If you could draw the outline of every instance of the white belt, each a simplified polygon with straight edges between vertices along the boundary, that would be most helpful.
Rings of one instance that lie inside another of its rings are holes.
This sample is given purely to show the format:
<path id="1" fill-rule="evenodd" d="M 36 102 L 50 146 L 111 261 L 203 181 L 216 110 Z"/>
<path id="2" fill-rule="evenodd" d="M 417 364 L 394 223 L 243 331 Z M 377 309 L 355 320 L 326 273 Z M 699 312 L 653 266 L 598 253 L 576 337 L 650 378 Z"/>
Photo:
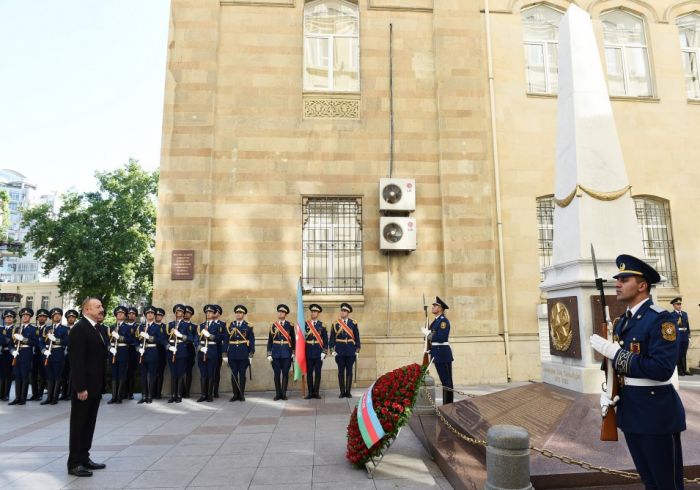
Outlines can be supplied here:
<path id="1" fill-rule="evenodd" d="M 434 342 L 430 345 L 434 347 L 437 346 L 449 346 L 449 342 L 440 342 L 438 343 Z"/>
<path id="2" fill-rule="evenodd" d="M 688 329 L 686 328 L 679 328 L 679 331 L 685 331 Z"/>
<path id="3" fill-rule="evenodd" d="M 664 381 L 658 381 L 645 378 L 633 378 L 625 377 L 624 382 L 624 386 L 634 386 L 647 387 L 669 385 L 673 383 L 671 379 Z"/>

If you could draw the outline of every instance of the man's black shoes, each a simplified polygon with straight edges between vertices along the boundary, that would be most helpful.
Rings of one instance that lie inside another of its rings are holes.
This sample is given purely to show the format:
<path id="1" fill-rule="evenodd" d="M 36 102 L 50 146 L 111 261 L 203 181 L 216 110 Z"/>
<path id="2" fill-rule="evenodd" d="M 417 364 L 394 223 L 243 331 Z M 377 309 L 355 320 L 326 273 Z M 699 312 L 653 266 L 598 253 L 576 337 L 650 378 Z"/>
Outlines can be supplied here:
<path id="1" fill-rule="evenodd" d="M 98 470 L 106 468 L 106 465 L 102 463 L 97 463 L 89 459 L 87 462 L 82 465 L 83 467 L 88 469 L 89 470 Z"/>
<path id="2" fill-rule="evenodd" d="M 68 474 L 79 477 L 89 477 L 93 476 L 93 473 L 84 466 L 83 465 L 79 465 L 77 466 L 72 468 L 68 470 Z"/>

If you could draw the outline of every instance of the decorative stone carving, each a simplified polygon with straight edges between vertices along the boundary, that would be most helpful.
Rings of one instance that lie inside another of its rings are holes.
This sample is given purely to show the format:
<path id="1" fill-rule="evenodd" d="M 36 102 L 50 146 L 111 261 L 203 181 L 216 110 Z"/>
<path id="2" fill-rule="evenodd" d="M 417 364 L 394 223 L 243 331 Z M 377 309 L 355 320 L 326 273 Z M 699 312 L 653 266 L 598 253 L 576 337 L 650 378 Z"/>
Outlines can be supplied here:
<path id="1" fill-rule="evenodd" d="M 316 95 L 305 95 L 303 107 L 304 118 L 329 119 L 360 119 L 360 101 L 359 96 L 338 96 Z"/>

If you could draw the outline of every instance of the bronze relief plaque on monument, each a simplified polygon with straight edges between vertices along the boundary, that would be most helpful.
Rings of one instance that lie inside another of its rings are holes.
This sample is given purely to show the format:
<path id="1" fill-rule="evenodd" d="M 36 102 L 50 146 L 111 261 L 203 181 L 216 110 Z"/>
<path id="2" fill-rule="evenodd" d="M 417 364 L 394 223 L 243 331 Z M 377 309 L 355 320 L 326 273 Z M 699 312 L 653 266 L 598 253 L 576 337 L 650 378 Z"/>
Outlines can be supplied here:
<path id="1" fill-rule="evenodd" d="M 550 354 L 562 357 L 581 359 L 580 338 L 578 318 L 578 312 L 577 299 L 574 295 L 569 297 L 555 298 L 547 300 L 549 330 Z"/>
<path id="2" fill-rule="evenodd" d="M 604 321 L 599 295 L 590 295 L 591 302 L 592 314 L 594 325 L 593 331 L 599 335 L 607 339 L 607 330 L 602 324 Z M 606 303 L 609 308 L 611 321 L 613 321 L 625 312 L 626 308 L 624 305 L 618 302 L 615 295 L 606 295 L 605 297 Z M 601 361 L 604 357 L 596 351 L 594 351 L 594 359 L 597 361 Z"/>
<path id="3" fill-rule="evenodd" d="M 194 250 L 173 250 L 171 257 L 171 280 L 192 280 L 194 275 Z"/>

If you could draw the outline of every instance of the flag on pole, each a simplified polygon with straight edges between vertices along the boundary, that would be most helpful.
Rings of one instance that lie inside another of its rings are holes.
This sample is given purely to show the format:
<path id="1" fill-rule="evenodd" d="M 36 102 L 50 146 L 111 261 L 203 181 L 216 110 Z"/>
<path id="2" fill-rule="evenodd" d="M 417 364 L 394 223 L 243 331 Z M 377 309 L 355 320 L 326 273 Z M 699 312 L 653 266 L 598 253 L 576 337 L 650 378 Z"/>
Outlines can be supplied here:
<path id="1" fill-rule="evenodd" d="M 358 401 L 357 410 L 357 416 L 358 426 L 365 445 L 370 448 L 386 435 L 373 406 L 372 391 L 374 382 L 365 393 L 361 397 Z"/>
<path id="2" fill-rule="evenodd" d="M 304 313 L 304 308 L 302 294 L 302 286 L 301 279 L 299 277 L 297 293 L 297 320 L 295 330 L 295 346 L 294 369 L 294 381 L 298 381 L 307 372 L 305 350 L 306 327 Z"/>

